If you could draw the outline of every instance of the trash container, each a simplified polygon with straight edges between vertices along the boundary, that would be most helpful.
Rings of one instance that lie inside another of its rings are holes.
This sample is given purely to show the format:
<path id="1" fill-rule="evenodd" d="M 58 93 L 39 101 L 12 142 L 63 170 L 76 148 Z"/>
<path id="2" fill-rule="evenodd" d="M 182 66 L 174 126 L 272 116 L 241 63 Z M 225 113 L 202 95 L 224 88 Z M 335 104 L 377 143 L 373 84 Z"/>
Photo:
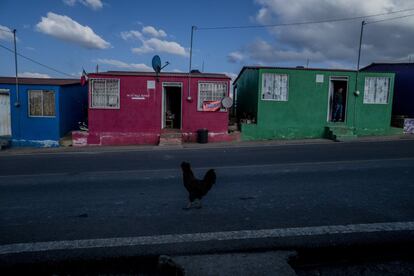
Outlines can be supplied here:
<path id="1" fill-rule="evenodd" d="M 201 129 L 197 130 L 197 142 L 200 143 L 208 143 L 208 129 Z"/>

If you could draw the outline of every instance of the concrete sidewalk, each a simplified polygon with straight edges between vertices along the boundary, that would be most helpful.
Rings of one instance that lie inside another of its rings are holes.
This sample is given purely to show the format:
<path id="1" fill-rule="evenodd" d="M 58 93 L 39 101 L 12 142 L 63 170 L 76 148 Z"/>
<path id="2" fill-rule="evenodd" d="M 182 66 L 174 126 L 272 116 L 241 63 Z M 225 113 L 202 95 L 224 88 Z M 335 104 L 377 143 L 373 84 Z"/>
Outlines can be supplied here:
<path id="1" fill-rule="evenodd" d="M 322 144 L 339 143 L 328 139 L 299 139 L 297 140 L 270 140 L 248 141 L 240 141 L 224 142 L 200 144 L 198 143 L 185 143 L 181 145 L 166 146 L 148 145 L 109 146 L 62 147 L 52 148 L 38 148 L 16 147 L 0 150 L 0 156 L 3 155 L 49 154 L 60 153 L 77 153 L 100 152 L 118 152 L 141 151 L 166 150 L 189 149 L 227 148 L 248 147 L 276 146 L 293 145 Z M 405 140 L 414 140 L 414 134 L 403 134 L 405 135 L 381 136 L 360 137 L 354 140 L 340 143 L 371 142 L 375 142 Z"/>

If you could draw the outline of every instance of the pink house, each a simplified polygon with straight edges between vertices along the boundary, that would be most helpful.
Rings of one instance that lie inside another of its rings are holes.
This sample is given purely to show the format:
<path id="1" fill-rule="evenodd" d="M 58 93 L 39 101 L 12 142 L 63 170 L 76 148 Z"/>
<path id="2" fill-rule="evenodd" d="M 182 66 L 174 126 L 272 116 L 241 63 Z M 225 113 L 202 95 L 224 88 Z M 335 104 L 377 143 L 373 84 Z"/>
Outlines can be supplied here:
<path id="1" fill-rule="evenodd" d="M 208 129 L 208 142 L 227 141 L 233 139 L 228 133 L 228 112 L 221 104 L 221 100 L 229 95 L 230 83 L 230 78 L 223 74 L 193 73 L 159 73 L 157 76 L 155 72 L 128 72 L 110 71 L 108 72 L 89 74 L 88 84 L 89 88 L 88 132 L 77 132 L 73 133 L 74 146 L 97 145 L 158 144 L 164 136 L 172 134 L 182 142 L 196 142 L 198 129 Z"/>

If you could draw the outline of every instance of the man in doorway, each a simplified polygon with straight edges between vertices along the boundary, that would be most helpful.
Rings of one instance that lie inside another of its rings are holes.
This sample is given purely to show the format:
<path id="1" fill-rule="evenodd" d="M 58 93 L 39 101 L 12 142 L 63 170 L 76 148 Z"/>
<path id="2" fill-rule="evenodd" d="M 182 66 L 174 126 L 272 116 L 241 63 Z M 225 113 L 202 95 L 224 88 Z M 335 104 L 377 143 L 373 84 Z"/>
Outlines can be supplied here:
<path id="1" fill-rule="evenodd" d="M 334 122 L 343 121 L 342 115 L 343 113 L 343 88 L 339 88 L 339 89 L 336 94 L 335 92 L 334 101 L 334 109 L 333 120 Z"/>

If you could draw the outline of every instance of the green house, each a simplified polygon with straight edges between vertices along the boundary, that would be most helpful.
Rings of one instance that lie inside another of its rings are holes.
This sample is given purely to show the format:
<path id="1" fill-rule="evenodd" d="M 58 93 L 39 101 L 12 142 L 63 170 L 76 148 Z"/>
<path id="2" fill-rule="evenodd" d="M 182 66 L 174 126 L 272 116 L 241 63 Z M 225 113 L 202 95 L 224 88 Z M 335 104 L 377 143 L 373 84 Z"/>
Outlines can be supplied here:
<path id="1" fill-rule="evenodd" d="M 243 140 L 278 139 L 329 138 L 337 140 L 351 139 L 358 136 L 383 135 L 403 132 L 390 127 L 392 106 L 394 79 L 394 73 L 362 72 L 344 70 L 267 67 L 245 66 L 241 71 L 234 82 L 235 111 L 240 127 Z"/>

